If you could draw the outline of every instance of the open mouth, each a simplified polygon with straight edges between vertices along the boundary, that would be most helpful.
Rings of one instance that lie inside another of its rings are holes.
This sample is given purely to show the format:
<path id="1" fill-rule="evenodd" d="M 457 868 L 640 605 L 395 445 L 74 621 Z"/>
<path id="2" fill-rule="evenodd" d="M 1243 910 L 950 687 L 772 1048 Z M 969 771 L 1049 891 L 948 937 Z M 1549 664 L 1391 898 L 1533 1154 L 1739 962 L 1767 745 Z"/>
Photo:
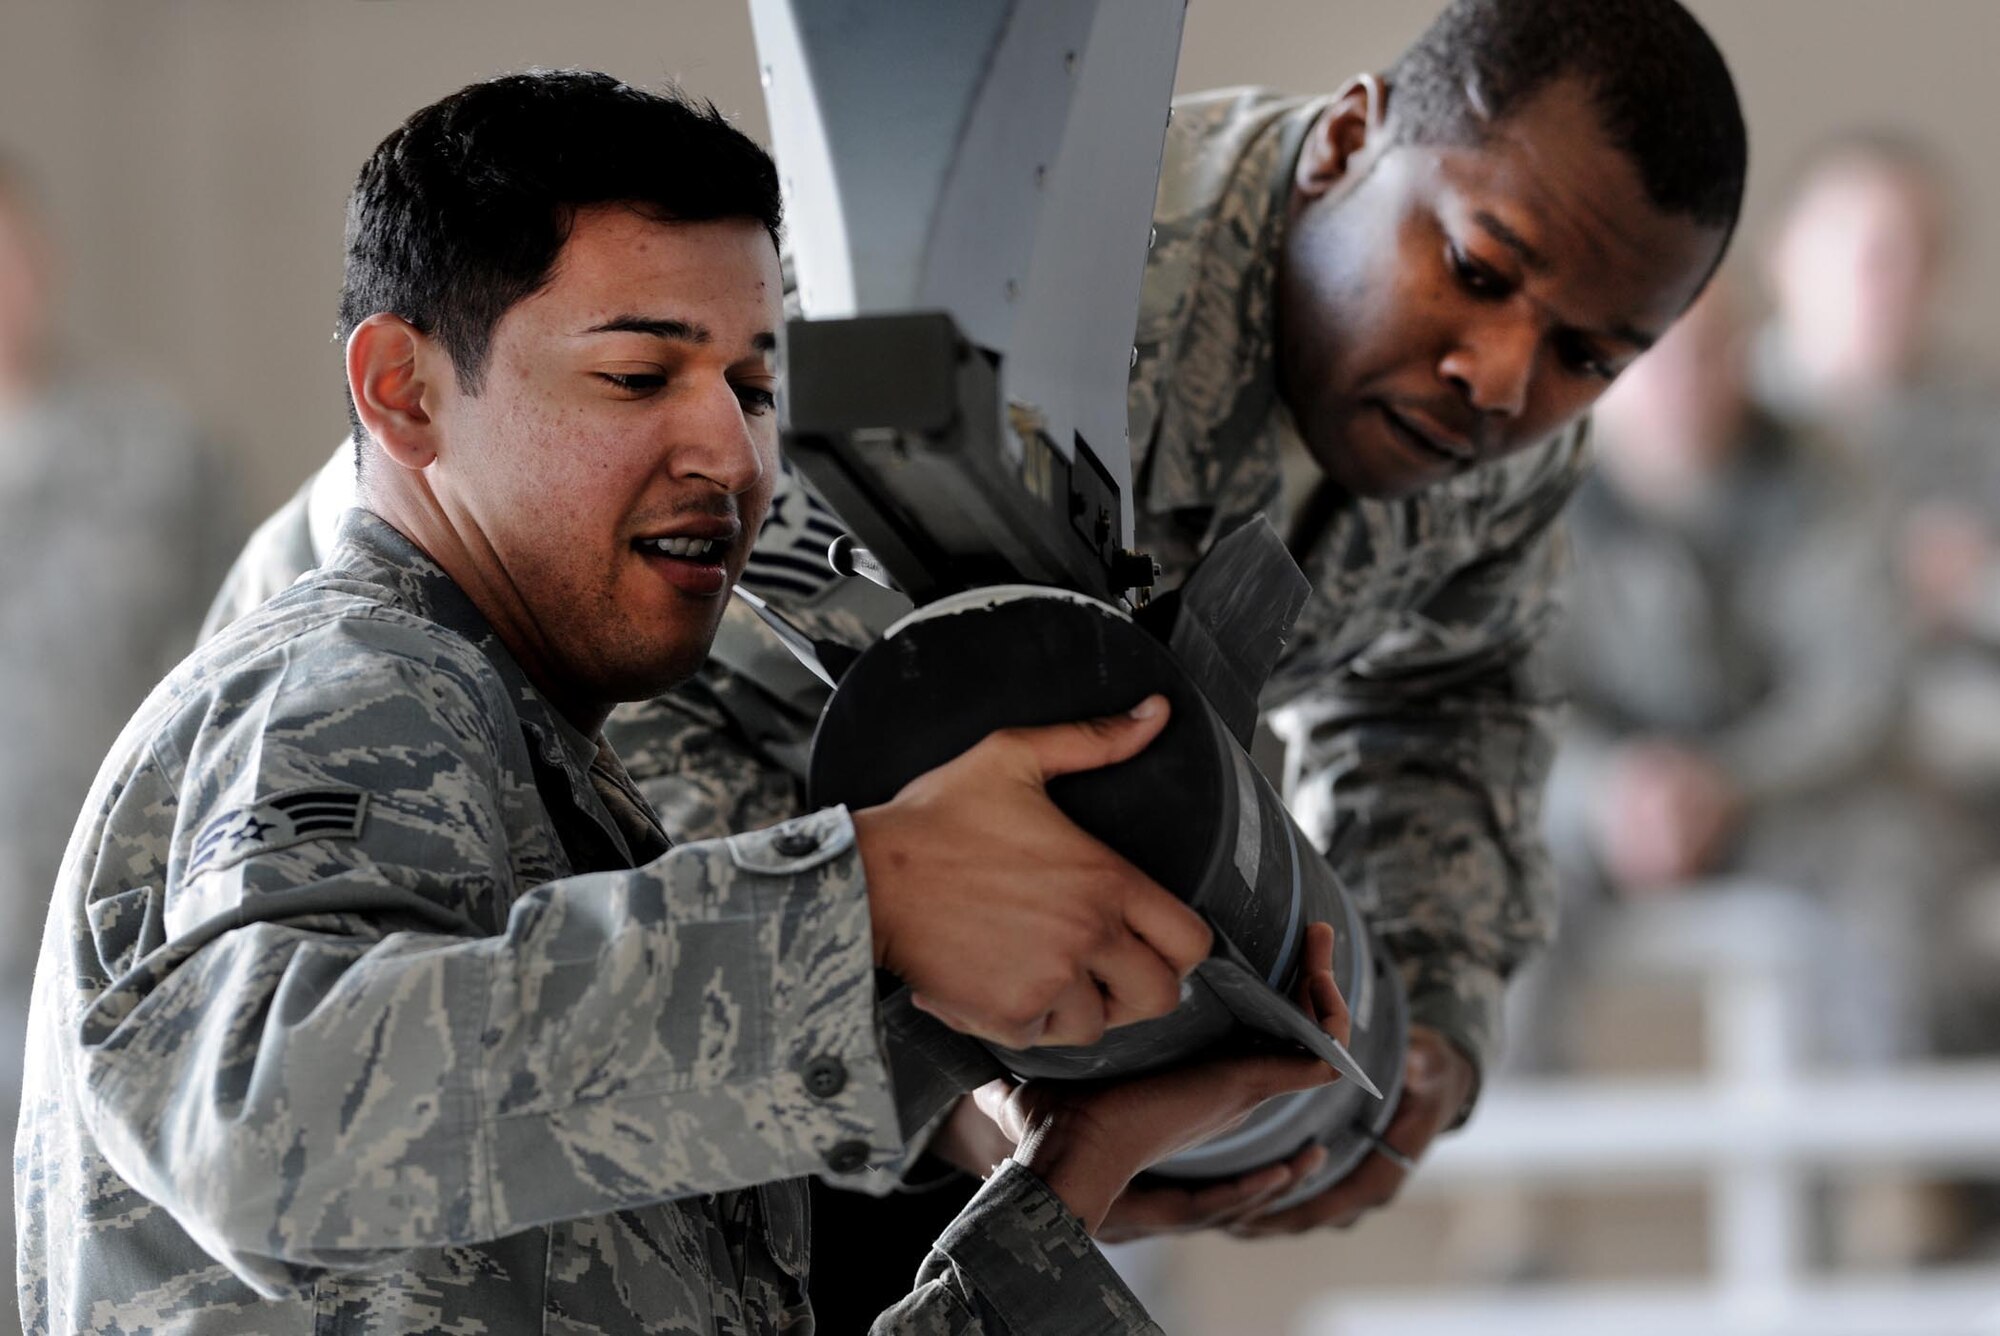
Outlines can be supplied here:
<path id="1" fill-rule="evenodd" d="M 705 598 L 718 596 L 726 592 L 729 580 L 725 560 L 730 544 L 730 539 L 692 536 L 639 537 L 632 542 L 633 549 L 645 559 L 648 567 L 662 576 L 667 584 L 684 594 Z"/>
<path id="2" fill-rule="evenodd" d="M 635 538 L 633 545 L 642 554 L 707 564 L 721 561 L 726 545 L 722 540 L 696 537 Z"/>

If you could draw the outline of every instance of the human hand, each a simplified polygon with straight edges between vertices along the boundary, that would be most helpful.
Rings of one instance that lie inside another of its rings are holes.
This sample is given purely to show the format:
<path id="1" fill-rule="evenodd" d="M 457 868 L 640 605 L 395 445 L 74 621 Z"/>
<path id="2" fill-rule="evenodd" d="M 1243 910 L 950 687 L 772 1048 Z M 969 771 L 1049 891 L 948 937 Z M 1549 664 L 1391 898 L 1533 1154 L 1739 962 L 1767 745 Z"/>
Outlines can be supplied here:
<path id="1" fill-rule="evenodd" d="M 1651 741 L 1629 745 L 1614 759 L 1597 814 L 1599 843 L 1607 872 L 1620 887 L 1642 891 L 1674 886 L 1704 874 L 1714 866 L 1737 819 L 1741 801 L 1731 780 L 1719 767 L 1693 751 L 1669 742 Z"/>
<path id="2" fill-rule="evenodd" d="M 1010 1047 L 1093 1044 L 1107 1028 L 1165 1014 L 1179 1005 L 1181 979 L 1210 951 L 1210 930 L 1197 914 L 1063 815 L 1045 793 L 1048 778 L 1124 762 L 1144 749 L 1167 722 L 1168 702 L 1154 695 L 1125 716 L 1055 726 L 999 730 L 952 761 L 915 778 L 887 803 L 854 813 L 855 835 L 868 881 L 876 962 L 908 983 L 914 1005 L 963 1032 Z"/>
<path id="3" fill-rule="evenodd" d="M 1323 1147 L 1313 1143 L 1287 1159 L 1228 1179 L 1187 1186 L 1161 1179 L 1129 1185 L 1110 1208 L 1096 1237 L 1103 1243 L 1121 1243 L 1154 1236 L 1230 1228 L 1258 1216 L 1269 1203 L 1322 1168 L 1328 1155 Z"/>
<path id="4" fill-rule="evenodd" d="M 1321 1168 L 1327 1155 L 1323 1148 L 1312 1144 L 1286 1160 L 1229 1179 L 1186 1186 L 1164 1181 L 1129 1185 L 1109 1209 L 1097 1236 L 1104 1242 L 1122 1242 L 1159 1234 L 1188 1232 L 1226 1225 L 1255 1214 L 1260 1208 Z M 964 1171 L 983 1178 L 1014 1151 L 1015 1143 L 973 1098 L 962 1099 L 931 1142 L 928 1151 Z M 1323 968 L 1331 969 L 1332 929 L 1321 937 L 1316 924 L 1307 934 L 1308 953 L 1323 949 Z"/>
<path id="5" fill-rule="evenodd" d="M 1313 1144 L 1287 1160 L 1230 1179 L 1187 1186 L 1167 1182 L 1133 1183 L 1112 1203 L 1096 1236 L 1103 1242 L 1123 1242 L 1159 1234 L 1180 1233 L 1224 1226 L 1257 1213 L 1260 1208 L 1321 1168 L 1327 1155 L 1323 1148 Z M 962 1098 L 927 1147 L 930 1153 L 974 1177 L 985 1178 L 1015 1150 L 1015 1143 L 972 1097 Z"/>
<path id="6" fill-rule="evenodd" d="M 1239 1218 L 1225 1226 L 1238 1238 L 1298 1233 L 1324 1226 L 1347 1229 L 1368 1212 L 1391 1202 L 1432 1142 L 1455 1121 L 1472 1093 L 1477 1074 L 1469 1057 L 1441 1032 L 1415 1024 L 1409 1038 L 1402 1095 L 1377 1147 L 1350 1173 L 1314 1198 L 1275 1212 Z"/>
<path id="7" fill-rule="evenodd" d="M 974 1093 L 979 1106 L 1014 1146 L 1013 1158 L 1037 1174 L 1095 1236 L 1105 1228 L 1111 1208 L 1140 1170 L 1236 1126 L 1266 1099 L 1337 1080 L 1335 1070 L 1314 1056 L 1262 1054 L 1211 1060 L 1121 1082 L 993 1082 Z M 1351 1018 L 1332 973 L 1333 930 L 1317 922 L 1306 931 L 1306 964 L 1299 981 L 1299 1001 L 1324 1031 L 1345 1045 L 1351 1037 Z M 1138 1237 L 1142 1212 L 1112 1229 L 1123 1237 Z M 1267 1178 L 1239 1191 L 1268 1200 Z M 1228 1194 L 1214 1194 L 1202 1204 L 1217 1205 Z"/>

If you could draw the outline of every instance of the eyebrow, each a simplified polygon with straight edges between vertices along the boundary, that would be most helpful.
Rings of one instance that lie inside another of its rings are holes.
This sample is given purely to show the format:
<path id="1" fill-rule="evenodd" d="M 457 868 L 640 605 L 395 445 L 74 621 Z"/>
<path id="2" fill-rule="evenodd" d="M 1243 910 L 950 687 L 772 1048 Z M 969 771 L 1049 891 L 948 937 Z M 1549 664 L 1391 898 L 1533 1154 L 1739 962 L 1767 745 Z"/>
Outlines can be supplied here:
<path id="1" fill-rule="evenodd" d="M 618 316 L 582 331 L 587 334 L 606 333 L 631 333 L 702 345 L 712 342 L 712 334 L 706 327 L 680 319 L 665 317 L 649 317 L 632 314 Z"/>
<path id="2" fill-rule="evenodd" d="M 1626 342 L 1636 347 L 1639 353 L 1643 353 L 1650 349 L 1657 341 L 1658 335 L 1641 330 L 1629 324 L 1622 324 L 1609 331 L 1610 337 Z"/>
<path id="3" fill-rule="evenodd" d="M 1474 220 L 1517 254 L 1527 268 L 1539 272 L 1546 272 L 1550 266 L 1546 258 L 1515 231 L 1496 216 L 1488 211 L 1481 210 L 1474 213 Z"/>
<path id="4" fill-rule="evenodd" d="M 699 345 L 706 345 L 713 341 L 712 332 L 705 326 L 677 318 L 627 314 L 618 316 L 582 331 L 586 334 L 611 333 L 631 333 Z M 777 338 L 771 331 L 760 331 L 750 339 L 751 348 L 760 352 L 771 352 L 777 349 Z"/>
<path id="5" fill-rule="evenodd" d="M 1474 213 L 1474 220 L 1517 254 L 1527 267 L 1537 272 L 1547 272 L 1550 266 L 1546 258 L 1542 255 L 1514 230 L 1490 212 L 1482 210 Z M 1642 354 L 1653 346 L 1659 336 L 1625 323 L 1604 332 L 1607 337 L 1633 346 Z"/>

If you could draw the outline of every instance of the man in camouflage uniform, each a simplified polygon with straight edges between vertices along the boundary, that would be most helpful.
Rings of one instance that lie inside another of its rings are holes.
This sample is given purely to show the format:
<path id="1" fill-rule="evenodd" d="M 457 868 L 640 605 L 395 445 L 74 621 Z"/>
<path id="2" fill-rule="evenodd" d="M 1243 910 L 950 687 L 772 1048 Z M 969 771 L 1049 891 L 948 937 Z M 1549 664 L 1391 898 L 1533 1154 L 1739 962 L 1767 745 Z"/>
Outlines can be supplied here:
<path id="1" fill-rule="evenodd" d="M 1273 1216 L 1256 1211 L 1304 1170 L 1283 1164 L 1210 1189 L 1128 1192 L 1107 1228 L 1119 1237 L 1220 1223 L 1250 1234 L 1346 1223 L 1391 1197 L 1434 1136 L 1466 1116 L 1496 1042 L 1497 1003 L 1506 977 L 1552 931 L 1553 899 L 1537 827 L 1553 703 L 1536 656 L 1554 616 L 1558 546 L 1551 524 L 1586 469 L 1581 417 L 1597 394 L 1686 308 L 1720 260 L 1740 205 L 1745 150 L 1734 86 L 1706 34 L 1674 0 L 1456 0 L 1387 75 L 1359 78 L 1333 98 L 1291 99 L 1246 91 L 1182 100 L 1169 127 L 1130 392 L 1138 546 L 1158 559 L 1171 589 L 1217 536 L 1261 509 L 1277 520 L 1316 589 L 1264 698 L 1270 720 L 1291 742 L 1295 808 L 1364 901 L 1405 974 L 1415 1021 L 1404 1098 L 1378 1155 L 1318 1199 Z M 669 828 L 690 834 L 734 828 L 797 802 L 780 764 L 797 757 L 821 698 L 743 618 L 729 619 L 704 674 L 673 694 L 621 711 L 609 727 Z M 840 635 L 866 582 L 802 578 L 816 526 L 797 517 L 762 538 L 745 579 L 816 630 Z M 967 1168 L 983 1163 L 989 1141 L 947 1133 L 933 1148 Z M 231 589 L 269 585 L 253 551 Z"/>
<path id="2" fill-rule="evenodd" d="M 1202 1191 L 1133 1191 L 1109 1225 L 1116 1237 L 1220 1223 L 1249 1235 L 1347 1223 L 1391 1197 L 1434 1136 L 1466 1116 L 1493 1051 L 1503 982 L 1553 930 L 1553 896 L 1538 827 L 1554 700 L 1536 654 L 1555 618 L 1559 546 L 1552 523 L 1587 468 L 1581 417 L 1594 397 L 1686 309 L 1720 260 L 1739 208 L 1745 159 L 1742 121 L 1726 66 L 1696 22 L 1673 0 L 1538 4 L 1459 0 L 1384 77 L 1363 77 L 1329 100 L 1240 91 L 1181 99 L 1168 129 L 1129 394 L 1138 546 L 1161 563 L 1160 588 L 1175 588 L 1214 540 L 1261 510 L 1277 522 L 1315 588 L 1264 696 L 1268 719 L 1290 742 L 1294 808 L 1362 900 L 1405 976 L 1414 1024 L 1404 1097 L 1378 1155 L 1317 1199 L 1270 1216 L 1256 1210 L 1304 1171 L 1283 1165 Z M 775 700 L 741 680 L 746 657 L 695 683 L 708 699 L 649 704 L 646 754 L 668 757 L 686 745 L 768 748 Z M 662 794 L 669 823 L 728 811 L 712 794 Z M 801 621 L 841 594 L 793 599 Z M 969 1167 L 986 1153 L 956 1154 L 948 1137 L 933 1148 Z M 703 715 L 729 722 L 722 742 Z"/>
<path id="3" fill-rule="evenodd" d="M 1188 909 L 1059 816 L 1040 780 L 1131 756 L 1165 719 L 1159 700 L 1122 719 L 997 734 L 876 809 L 824 811 L 754 834 L 673 848 L 598 729 L 619 694 L 652 695 L 700 663 L 767 503 L 775 465 L 776 177 L 767 157 L 712 113 L 589 75 L 556 71 L 477 84 L 419 113 L 379 147 L 355 188 L 341 316 L 364 463 L 362 494 L 317 573 L 213 638 L 150 695 L 101 768 L 57 885 L 38 972 L 18 1173 L 23 1317 L 35 1332 L 807 1332 L 805 1172 L 854 1178 L 895 1159 L 929 1113 L 895 1080 L 874 978 L 884 968 L 997 1042 L 1091 1042 L 1106 1025 L 1170 1011 L 1209 934 Z M 1088 1238 L 1132 1174 L 1278 1093 L 1332 1078 L 1307 1057 L 1247 1058 L 1084 1093 L 1026 1087 L 982 1092 L 982 1109 L 1022 1147 L 947 1232 L 883 1332 L 1155 1332 Z M 1304 1003 L 1344 1037 L 1328 929 L 1315 924 Z M 980 971 L 963 969 L 974 943 L 1001 949 Z"/>

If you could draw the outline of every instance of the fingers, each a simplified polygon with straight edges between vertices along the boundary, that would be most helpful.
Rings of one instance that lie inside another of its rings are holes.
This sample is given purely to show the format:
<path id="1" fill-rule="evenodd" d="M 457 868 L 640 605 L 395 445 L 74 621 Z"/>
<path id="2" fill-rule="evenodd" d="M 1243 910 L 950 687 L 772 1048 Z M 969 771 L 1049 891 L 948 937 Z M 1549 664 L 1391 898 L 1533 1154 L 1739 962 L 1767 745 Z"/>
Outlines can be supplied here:
<path id="1" fill-rule="evenodd" d="M 1323 1031 L 1344 1046 L 1351 1041 L 1351 1012 L 1335 981 L 1332 965 L 1335 934 L 1330 924 L 1315 921 L 1307 926 L 1304 942 L 1304 960 L 1296 986 L 1296 1000 L 1299 1006 L 1320 1025 Z"/>
<path id="2" fill-rule="evenodd" d="M 1212 947 L 1212 933 L 1206 922 L 1184 903 L 1149 880 L 1141 879 L 1126 898 L 1124 906 L 1124 925 L 1143 940 L 1176 972 L 1177 979 L 1185 976 L 1208 955 Z"/>
<path id="3" fill-rule="evenodd" d="M 1383 1156 L 1370 1154 L 1346 1177 L 1312 1199 L 1276 1212 L 1239 1221 L 1230 1226 L 1230 1232 L 1238 1237 L 1255 1238 L 1281 1234 L 1294 1234 L 1321 1227 L 1349 1228 L 1367 1213 L 1393 1200 L 1407 1176 L 1400 1166 Z"/>
<path id="4" fill-rule="evenodd" d="M 1302 1053 L 1254 1055 L 1220 1060 L 1213 1068 L 1198 1068 L 1193 1070 L 1226 1071 L 1232 1089 L 1237 1093 L 1240 1105 L 1235 1114 L 1236 1122 L 1247 1116 L 1261 1103 L 1277 1096 L 1329 1084 L 1339 1078 L 1338 1073 L 1322 1059 Z"/>
<path id="5" fill-rule="evenodd" d="M 1041 779 L 1118 764 L 1140 753 L 1158 734 L 1167 722 L 1169 707 L 1166 697 L 1155 693 L 1138 703 L 1129 714 L 1063 724 L 1005 730 L 1005 734 L 1026 748 L 1038 766 Z"/>
<path id="6" fill-rule="evenodd" d="M 1058 994 L 1047 1015 L 1040 1035 L 1034 1042 L 1036 1046 L 1082 1046 L 1097 1043 L 1107 1026 L 1106 1001 L 1095 979 L 1086 976 L 1075 979 Z"/>
<path id="7" fill-rule="evenodd" d="M 1269 1203 L 1321 1169 L 1327 1157 L 1324 1148 L 1311 1144 L 1289 1159 L 1228 1180 L 1190 1189 L 1161 1185 L 1132 1187 L 1114 1205 L 1097 1237 L 1103 1242 L 1122 1242 L 1153 1235 L 1228 1227 L 1239 1220 L 1253 1219 Z"/>
<path id="8" fill-rule="evenodd" d="M 1295 1003 L 1317 1022 L 1325 1015 L 1321 1004 L 1324 994 L 1321 985 L 1322 978 L 1331 980 L 1334 934 L 1330 924 L 1316 921 L 1308 924 L 1304 936 L 1301 965 L 1295 985 Z"/>
<path id="9" fill-rule="evenodd" d="M 1215 1185 L 1194 1194 L 1205 1214 L 1192 1228 L 1222 1228 L 1241 1220 L 1256 1219 L 1267 1204 L 1319 1171 L 1327 1160 L 1327 1151 L 1316 1143 L 1306 1147 L 1286 1161 L 1233 1182 Z M 1269 1185 L 1250 1190 L 1251 1180 L 1263 1180 L 1268 1176 L 1275 1180 Z"/>
<path id="10" fill-rule="evenodd" d="M 1180 1004 L 1182 974 L 1147 943 L 1132 935 L 1122 933 L 1093 957 L 1088 966 L 1101 987 L 1106 1028 L 1118 1026 L 1167 1014 Z"/>
<path id="11" fill-rule="evenodd" d="M 1350 1010 L 1329 972 L 1314 978 L 1315 1006 L 1319 1022 L 1324 1032 L 1333 1038 L 1344 1047 L 1352 1041 L 1352 1019 Z"/>
<path id="12" fill-rule="evenodd" d="M 1013 1098 L 1017 1086 L 1005 1077 L 988 1082 L 970 1093 L 974 1104 L 1001 1132 L 1009 1141 L 1018 1144 L 1026 1130 L 1021 1110 Z"/>
<path id="13" fill-rule="evenodd" d="M 1324 1226 L 1345 1229 L 1356 1223 L 1368 1212 L 1388 1204 L 1399 1193 L 1410 1172 L 1391 1157 L 1370 1151 L 1349 1175 L 1313 1199 L 1280 1212 L 1244 1221 L 1230 1228 L 1239 1237 L 1261 1237 L 1273 1234 L 1290 1234 Z M 1437 1118 L 1425 1099 L 1413 1096 L 1414 1085 L 1406 1084 L 1405 1094 L 1380 1138 L 1387 1146 L 1408 1160 L 1418 1160 L 1437 1134 Z M 1414 1054 L 1405 1071 L 1413 1070 L 1416 1060 Z"/>
<path id="14" fill-rule="evenodd" d="M 1011 1154 L 1015 1144 L 972 1095 L 959 1099 L 929 1144 L 927 1151 L 966 1173 L 982 1178 L 990 1176 L 995 1166 Z"/>
<path id="15" fill-rule="evenodd" d="M 1271 1200 L 1295 1180 L 1288 1166 L 1282 1162 L 1225 1182 L 1194 1190 L 1171 1186 L 1132 1187 L 1113 1205 L 1096 1237 L 1102 1242 L 1123 1242 L 1156 1235 L 1197 1231 L 1250 1212 Z"/>

